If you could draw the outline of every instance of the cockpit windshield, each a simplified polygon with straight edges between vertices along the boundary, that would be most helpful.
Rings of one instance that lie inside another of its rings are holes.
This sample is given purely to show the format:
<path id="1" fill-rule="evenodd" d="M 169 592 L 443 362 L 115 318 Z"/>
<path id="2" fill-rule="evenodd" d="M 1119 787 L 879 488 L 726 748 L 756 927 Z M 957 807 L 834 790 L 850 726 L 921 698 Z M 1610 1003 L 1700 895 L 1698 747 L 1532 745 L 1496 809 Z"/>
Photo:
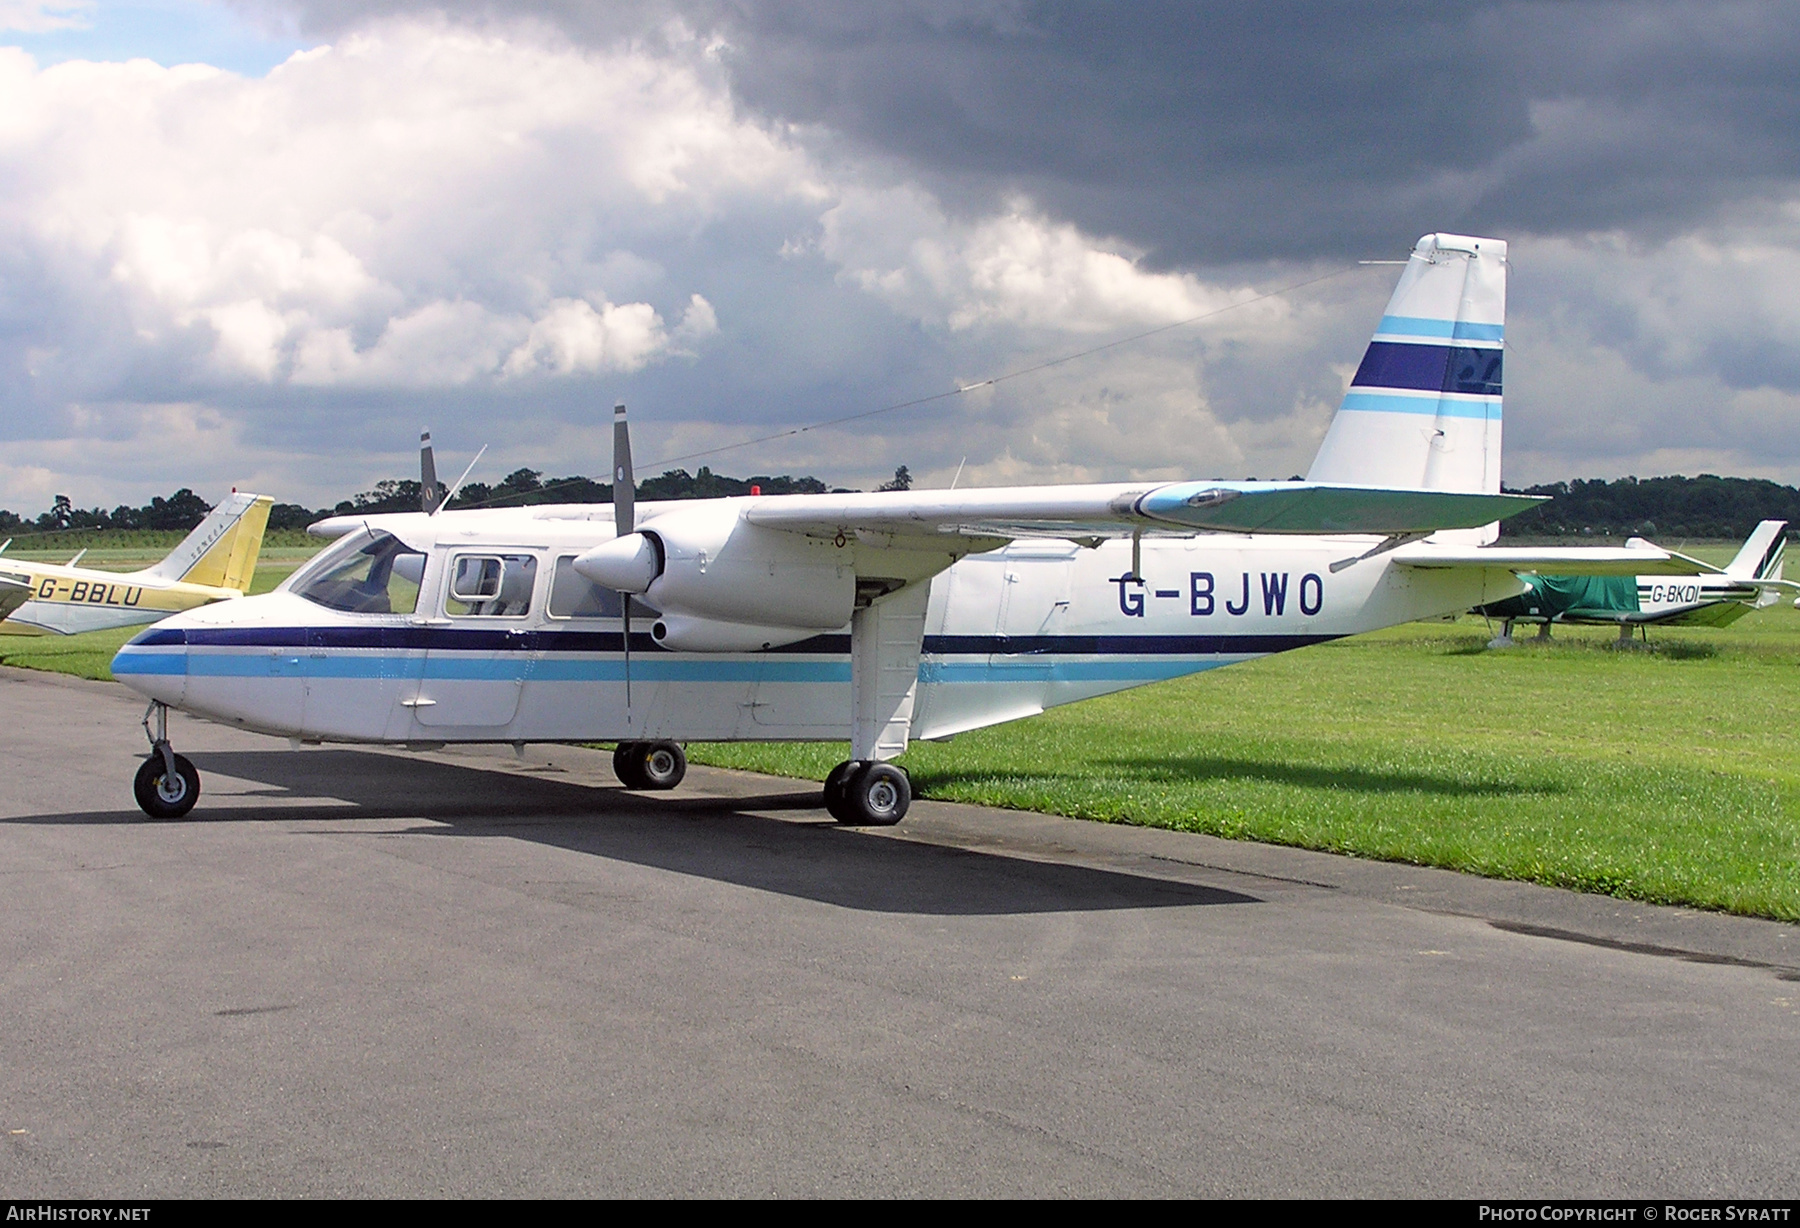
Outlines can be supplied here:
<path id="1" fill-rule="evenodd" d="M 388 533 L 372 533 L 360 549 L 326 560 L 316 573 L 301 577 L 293 589 L 299 596 L 331 609 L 352 613 L 377 614 L 411 614 L 416 610 L 426 557 Z"/>

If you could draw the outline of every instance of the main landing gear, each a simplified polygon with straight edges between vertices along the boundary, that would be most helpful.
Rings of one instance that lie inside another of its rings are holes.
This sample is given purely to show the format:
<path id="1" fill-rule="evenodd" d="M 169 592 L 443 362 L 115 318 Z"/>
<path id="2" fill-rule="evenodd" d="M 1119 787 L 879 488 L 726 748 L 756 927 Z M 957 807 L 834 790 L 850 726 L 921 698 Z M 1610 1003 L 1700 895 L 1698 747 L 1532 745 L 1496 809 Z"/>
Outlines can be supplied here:
<path id="1" fill-rule="evenodd" d="M 907 812 L 911 798 L 910 781 L 903 769 L 891 763 L 852 760 L 839 764 L 827 777 L 823 790 L 826 810 L 843 825 L 890 826 L 899 823 Z"/>
<path id="2" fill-rule="evenodd" d="M 685 775 L 687 761 L 680 745 L 672 741 L 621 742 L 615 750 L 613 764 L 618 779 L 629 789 L 652 790 L 670 790 L 679 785 Z"/>
<path id="3" fill-rule="evenodd" d="M 167 737 L 167 706 L 158 702 L 151 702 L 141 723 L 151 744 L 151 753 L 137 772 L 134 781 L 134 795 L 141 809 L 151 818 L 161 820 L 179 819 L 191 811 L 198 799 L 200 791 L 200 777 L 194 766 L 186 757 L 173 752 Z M 150 722 L 154 714 L 157 727 L 152 731 Z"/>

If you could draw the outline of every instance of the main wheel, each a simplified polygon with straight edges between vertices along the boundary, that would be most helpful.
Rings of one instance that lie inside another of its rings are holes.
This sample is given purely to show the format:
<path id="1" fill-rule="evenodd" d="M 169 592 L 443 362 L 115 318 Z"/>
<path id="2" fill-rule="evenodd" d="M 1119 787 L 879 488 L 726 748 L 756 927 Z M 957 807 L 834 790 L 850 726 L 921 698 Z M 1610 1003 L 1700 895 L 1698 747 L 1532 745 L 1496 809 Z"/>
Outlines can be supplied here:
<path id="1" fill-rule="evenodd" d="M 192 810 L 200 795 L 200 776 L 192 763 L 184 756 L 177 754 L 173 756 L 176 775 L 169 777 L 161 753 L 152 753 L 139 768 L 134 779 L 134 795 L 141 809 L 151 818 L 161 820 L 180 819 Z"/>
<path id="2" fill-rule="evenodd" d="M 613 765 L 616 777 L 629 789 L 643 789 L 649 786 L 641 771 L 643 742 L 622 742 L 616 747 L 613 758 Z"/>
<path id="3" fill-rule="evenodd" d="M 660 741 L 640 745 L 641 765 L 639 772 L 645 788 L 656 790 L 671 790 L 678 786 L 684 777 L 687 765 L 684 753 L 680 745 L 672 741 Z"/>
<path id="4" fill-rule="evenodd" d="M 846 825 L 890 826 L 899 823 L 907 812 L 911 797 L 909 780 L 904 771 L 893 764 L 874 762 L 861 766 L 844 785 L 841 804 L 834 817 Z"/>

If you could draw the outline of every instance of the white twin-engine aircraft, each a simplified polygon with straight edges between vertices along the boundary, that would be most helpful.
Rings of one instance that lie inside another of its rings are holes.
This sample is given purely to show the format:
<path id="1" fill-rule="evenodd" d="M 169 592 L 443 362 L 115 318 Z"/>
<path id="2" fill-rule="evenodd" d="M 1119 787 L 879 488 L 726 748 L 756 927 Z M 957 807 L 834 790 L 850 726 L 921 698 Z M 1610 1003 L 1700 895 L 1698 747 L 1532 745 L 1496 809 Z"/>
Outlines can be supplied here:
<path id="1" fill-rule="evenodd" d="M 623 406 L 615 417 L 615 504 L 341 517 L 313 528 L 340 539 L 273 593 L 182 613 L 139 636 L 115 656 L 114 676 L 153 701 L 144 723 L 153 748 L 135 782 L 138 801 L 153 818 L 185 815 L 199 794 L 198 773 L 166 740 L 166 708 L 297 740 L 436 746 L 452 742 L 618 742 L 614 765 L 627 787 L 672 788 L 686 771 L 681 740 L 850 740 L 850 757 L 825 782 L 824 806 L 844 824 L 894 824 L 910 804 L 908 776 L 892 762 L 913 738 L 940 739 L 1067 703 L 1416 619 L 1454 613 L 1524 591 L 1518 572 L 1637 575 L 1691 572 L 1693 565 L 1658 549 L 1494 549 L 1498 520 L 1540 500 L 1499 493 L 1506 243 L 1492 239 L 1430 234 L 1419 241 L 1305 481 L 1202 481 L 730 498 L 635 505 Z"/>

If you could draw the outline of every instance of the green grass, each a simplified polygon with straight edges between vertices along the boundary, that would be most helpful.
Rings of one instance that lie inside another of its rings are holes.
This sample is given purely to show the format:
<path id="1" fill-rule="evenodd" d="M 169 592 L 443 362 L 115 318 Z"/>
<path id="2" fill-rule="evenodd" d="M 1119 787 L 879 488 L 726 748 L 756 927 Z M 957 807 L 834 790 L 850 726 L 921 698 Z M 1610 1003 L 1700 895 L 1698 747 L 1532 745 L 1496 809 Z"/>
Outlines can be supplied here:
<path id="1" fill-rule="evenodd" d="M 1794 713 L 1800 697 L 1800 615 L 1784 604 L 1719 631 L 1652 631 L 1650 650 L 1617 651 L 1610 630 L 1559 628 L 1554 643 L 1489 652 L 1481 623 L 1411 625 L 1103 698 L 937 744 L 916 744 L 903 759 L 920 796 L 1215 834 L 1465 871 L 1647 900 L 1800 921 L 1800 764 L 1793 752 Z M 708 744 L 688 748 L 694 761 L 819 779 L 846 754 L 844 745 Z"/>

